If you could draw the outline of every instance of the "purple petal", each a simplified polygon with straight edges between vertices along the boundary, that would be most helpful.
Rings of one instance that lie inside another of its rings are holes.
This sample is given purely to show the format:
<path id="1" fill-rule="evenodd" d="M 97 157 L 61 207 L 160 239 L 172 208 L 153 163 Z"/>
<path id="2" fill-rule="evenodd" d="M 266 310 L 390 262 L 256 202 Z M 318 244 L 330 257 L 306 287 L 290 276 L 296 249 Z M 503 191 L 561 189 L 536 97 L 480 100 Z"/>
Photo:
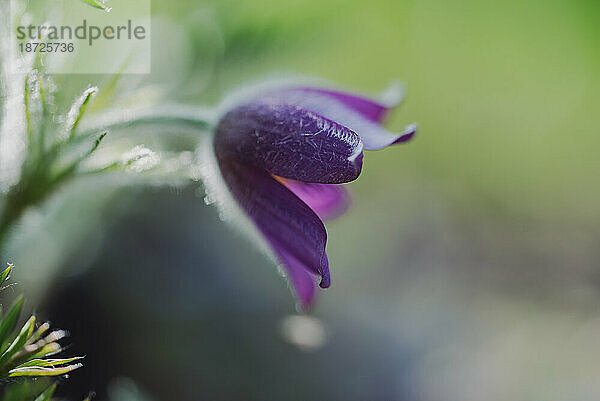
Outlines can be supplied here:
<path id="1" fill-rule="evenodd" d="M 346 211 L 350 203 L 350 197 L 346 188 L 341 185 L 329 184 L 306 183 L 294 180 L 286 179 L 278 179 L 282 183 L 309 206 L 321 219 L 326 220 L 332 219 L 338 217 Z"/>
<path id="2" fill-rule="evenodd" d="M 328 184 L 349 182 L 357 178 L 362 168 L 362 143 L 358 135 L 350 129 L 315 112 L 306 109 L 297 104 L 288 102 L 284 99 L 269 99 L 265 99 L 235 108 L 222 118 L 216 130 L 214 144 L 217 155 L 222 158 L 229 158 L 278 176 L 306 182 L 328 183 Z"/>
<path id="3" fill-rule="evenodd" d="M 309 308 L 315 297 L 315 280 L 310 274 L 306 272 L 304 265 L 293 256 L 282 249 L 276 249 L 275 251 L 280 261 L 285 268 L 288 278 L 295 294 L 303 308 Z"/>
<path id="4" fill-rule="evenodd" d="M 359 113 L 364 117 L 376 123 L 381 123 L 391 108 L 395 107 L 397 105 L 387 105 L 361 96 L 333 90 L 316 88 L 300 88 L 295 89 L 307 93 L 308 95 L 313 94 L 326 96 L 335 99 L 347 107 Z"/>
<path id="5" fill-rule="evenodd" d="M 290 104 L 296 104 L 307 110 L 310 110 L 355 132 L 360 138 L 366 150 L 378 150 L 394 144 L 408 141 L 416 132 L 416 125 L 412 124 L 406 127 L 402 133 L 392 133 L 383 128 L 380 124 L 371 118 L 373 114 L 369 116 L 357 111 L 355 102 L 355 107 L 349 106 L 350 100 L 338 96 L 332 96 L 318 89 L 302 88 L 303 89 L 293 88 L 270 93 L 265 98 L 272 102 L 284 102 Z"/>
<path id="6" fill-rule="evenodd" d="M 313 301 L 315 280 L 317 276 L 321 277 L 320 286 L 326 289 L 330 284 L 330 273 L 325 248 L 327 236 L 325 228 L 319 217 L 299 198 L 283 185 L 267 173 L 250 166 L 244 166 L 233 160 L 218 158 L 219 167 L 226 184 L 234 197 L 273 249 L 278 258 L 282 263 L 296 293 L 303 304 L 307 306 Z"/>

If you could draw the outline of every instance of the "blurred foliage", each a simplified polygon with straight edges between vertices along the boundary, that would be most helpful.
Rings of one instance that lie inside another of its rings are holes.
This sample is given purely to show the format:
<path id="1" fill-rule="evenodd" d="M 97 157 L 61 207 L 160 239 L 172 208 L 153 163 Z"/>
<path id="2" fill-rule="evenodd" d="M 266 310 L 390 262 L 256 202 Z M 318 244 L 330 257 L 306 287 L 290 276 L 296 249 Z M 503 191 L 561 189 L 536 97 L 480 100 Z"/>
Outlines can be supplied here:
<path id="1" fill-rule="evenodd" d="M 44 380 L 34 382 L 28 381 L 22 381 L 18 383 L 7 386 L 1 397 L 2 401 L 50 401 L 56 389 L 56 384 L 49 385 Z"/>
<path id="2" fill-rule="evenodd" d="M 44 53 L 35 53 L 32 57 L 16 55 L 16 49 L 10 47 L 10 24 L 6 23 L 0 36 L 5 39 L 1 61 L 1 98 L 0 110 L 4 113 L 0 135 L 2 146 L 0 169 L 0 252 L 4 243 L 5 235 L 28 208 L 40 205 L 66 183 L 78 178 L 113 172 L 129 172 L 133 175 L 149 171 L 154 174 L 153 178 L 163 175 L 171 181 L 189 179 L 187 170 L 193 160 L 189 155 L 197 146 L 198 132 L 208 130 L 211 117 L 207 111 L 178 105 L 150 107 L 111 107 L 110 98 L 121 76 L 117 75 L 107 84 L 107 93 L 100 101 L 106 108 L 96 109 L 95 119 L 87 119 L 82 130 L 82 120 L 99 88 L 90 86 L 69 105 L 68 111 L 63 111 L 64 106 L 56 100 L 60 91 L 53 78 L 44 72 Z M 139 126 L 170 127 L 181 137 L 186 132 L 193 131 L 194 140 L 189 140 L 172 153 L 167 150 L 161 155 L 143 145 L 135 145 L 129 151 L 119 146 L 110 148 L 107 152 L 97 152 L 101 143 L 110 130 L 132 130 Z M 4 19 L 25 18 L 25 9 L 20 13 L 13 13 L 5 2 L 2 6 Z M 123 184 L 118 178 L 113 177 L 105 183 L 118 186 Z M 103 3 L 93 1 L 87 3 L 100 7 Z M 150 182 L 152 178 L 146 179 L 142 176 L 141 182 Z"/>
<path id="3" fill-rule="evenodd" d="M 21 216 L 24 210 L 28 207 L 42 202 L 62 184 L 73 177 L 82 163 L 95 152 L 107 132 L 102 133 L 94 138 L 76 138 L 76 131 L 86 107 L 97 88 L 89 88 L 76 101 L 65 118 L 58 118 L 49 110 L 52 105 L 47 99 L 52 95 L 48 91 L 50 84 L 35 70 L 26 76 L 24 86 L 25 109 L 24 114 L 27 137 L 27 147 L 26 156 L 21 169 L 19 182 L 11 186 L 3 197 L 3 209 L 0 215 L 0 243 L 2 243 L 3 236 L 13 222 Z M 56 125 L 56 121 L 65 121 L 65 124 Z"/>

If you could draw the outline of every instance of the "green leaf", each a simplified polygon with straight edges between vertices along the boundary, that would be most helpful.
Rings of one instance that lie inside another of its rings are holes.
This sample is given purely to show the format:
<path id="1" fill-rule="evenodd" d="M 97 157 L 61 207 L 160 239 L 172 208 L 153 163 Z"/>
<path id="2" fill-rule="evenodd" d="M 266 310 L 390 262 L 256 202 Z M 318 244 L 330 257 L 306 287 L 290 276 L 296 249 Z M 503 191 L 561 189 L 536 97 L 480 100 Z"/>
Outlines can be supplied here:
<path id="1" fill-rule="evenodd" d="M 62 348 L 59 343 L 53 342 L 48 344 L 47 344 L 42 347 L 37 351 L 30 355 L 29 354 L 29 358 L 35 359 L 37 358 L 41 358 L 59 353 L 62 349 Z"/>
<path id="2" fill-rule="evenodd" d="M 88 156 L 92 154 L 99 146 L 101 142 L 108 133 L 107 131 L 105 132 L 104 132 L 95 140 L 91 149 L 89 150 L 88 155 Z"/>
<path id="3" fill-rule="evenodd" d="M 56 383 L 55 383 L 49 387 L 36 397 L 34 401 L 49 401 L 53 395 L 56 389 Z"/>
<path id="4" fill-rule="evenodd" d="M 11 308 L 3 319 L 0 323 L 0 352 L 4 350 L 3 343 L 7 342 L 9 334 L 13 331 L 21 311 L 24 301 L 23 297 L 19 296 L 13 304 Z"/>
<path id="5" fill-rule="evenodd" d="M 31 84 L 31 72 L 25 76 L 24 93 L 25 115 L 27 132 L 28 142 L 28 146 L 33 142 L 32 123 L 30 100 L 30 96 L 31 90 L 30 86 Z"/>
<path id="6" fill-rule="evenodd" d="M 20 381 L 13 380 L 9 383 L 4 382 L 0 385 L 2 396 L 2 401 L 28 401 L 33 400 L 40 394 L 49 387 L 53 383 L 47 379 L 42 379 L 34 380 L 18 380 Z"/>
<path id="7" fill-rule="evenodd" d="M 96 138 L 87 152 L 73 161 L 67 166 L 58 172 L 53 178 L 53 183 L 57 184 L 66 179 L 72 174 L 73 174 L 82 162 L 93 154 L 97 149 L 102 141 L 109 132 L 104 132 Z"/>
<path id="8" fill-rule="evenodd" d="M 81 0 L 85 3 L 86 3 L 95 8 L 105 10 L 103 11 L 109 12 L 113 9 L 112 8 L 107 6 L 102 0 Z"/>
<path id="9" fill-rule="evenodd" d="M 35 342 L 50 329 L 50 325 L 47 321 L 38 327 L 38 328 L 27 341 L 27 344 L 32 344 Z"/>
<path id="10" fill-rule="evenodd" d="M 0 357 L 0 366 L 2 366 L 9 361 L 12 356 L 23 348 L 29 338 L 33 333 L 35 326 L 35 316 L 32 315 L 24 325 L 18 335 L 8 348 Z"/>
<path id="11" fill-rule="evenodd" d="M 9 371 L 9 377 L 32 376 L 57 376 L 65 374 L 77 369 L 83 366 L 80 362 L 76 364 L 70 365 L 62 367 L 53 368 L 37 367 L 31 367 L 19 368 L 13 369 Z"/>
<path id="12" fill-rule="evenodd" d="M 83 357 L 71 357 L 73 358 L 55 359 L 34 359 L 24 363 L 14 368 L 17 369 L 28 367 L 51 367 L 53 368 L 83 359 Z"/>
<path id="13" fill-rule="evenodd" d="M 13 269 L 14 265 L 10 263 L 9 263 L 7 268 L 3 271 L 0 274 L 0 285 L 2 285 L 3 284 L 5 280 L 7 280 L 9 276 Z"/>
<path id="14" fill-rule="evenodd" d="M 75 101 L 70 110 L 67 116 L 67 125 L 69 133 L 68 139 L 71 140 L 75 135 L 78 126 L 80 121 L 83 116 L 88 105 L 91 99 L 98 91 L 98 87 L 90 87 L 84 91 L 82 95 Z"/>

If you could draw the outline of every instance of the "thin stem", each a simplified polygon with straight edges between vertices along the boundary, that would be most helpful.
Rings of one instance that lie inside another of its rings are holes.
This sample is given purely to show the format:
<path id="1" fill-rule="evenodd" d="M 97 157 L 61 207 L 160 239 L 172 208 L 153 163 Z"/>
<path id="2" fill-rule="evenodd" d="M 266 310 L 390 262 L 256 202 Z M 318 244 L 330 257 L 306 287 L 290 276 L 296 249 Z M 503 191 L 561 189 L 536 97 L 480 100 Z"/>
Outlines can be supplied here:
<path id="1" fill-rule="evenodd" d="M 33 139 L 33 131 L 31 117 L 30 93 L 30 74 L 25 75 L 24 94 L 25 116 L 26 123 L 26 127 L 28 143 L 28 147 L 31 147 Z"/>
<path id="2" fill-rule="evenodd" d="M 46 131 L 46 121 L 48 117 L 48 110 L 46 106 L 46 96 L 43 85 L 41 77 L 38 81 L 40 96 L 42 111 L 42 122 L 39 128 L 39 151 L 38 149 L 40 155 L 44 153 L 46 145 L 46 137 L 45 139 Z"/>
<path id="3" fill-rule="evenodd" d="M 134 128 L 140 126 L 157 124 L 164 125 L 183 125 L 203 131 L 209 131 L 214 125 L 214 117 L 216 113 L 214 110 L 186 105 L 179 105 L 176 104 L 164 106 L 133 110 L 119 110 L 110 112 L 96 118 L 85 124 L 82 122 L 80 126 L 80 135 L 83 136 L 91 135 L 99 131 L 123 128 Z"/>
<path id="4" fill-rule="evenodd" d="M 76 119 L 77 134 L 73 140 L 88 138 L 102 131 L 104 133 L 96 139 L 86 157 L 95 151 L 107 131 L 122 128 L 133 128 L 157 124 L 162 125 L 185 126 L 201 132 L 208 132 L 214 127 L 216 114 L 215 110 L 208 109 L 185 105 L 169 105 L 165 106 L 133 110 L 117 110 L 109 112 L 87 122 Z M 70 174 L 82 159 L 78 159 L 75 163 L 65 170 L 64 174 L 60 174 L 57 179 L 44 183 L 47 185 L 36 187 L 32 190 L 27 184 L 15 186 L 6 196 L 3 208 L 0 212 L 0 247 L 8 230 L 30 205 L 36 204 L 42 201 L 70 176 Z M 119 166 L 113 163 L 100 169 L 80 172 L 84 174 L 94 174 L 112 170 Z M 56 141 L 46 154 L 49 157 L 55 153 L 62 144 Z"/>
<path id="5" fill-rule="evenodd" d="M 89 150 L 83 155 L 78 158 L 72 162 L 55 176 L 50 183 L 50 186 L 58 185 L 62 181 L 67 177 L 73 173 L 85 159 L 94 153 L 99 146 L 101 142 L 108 133 L 109 132 L 105 131 L 96 139 Z"/>

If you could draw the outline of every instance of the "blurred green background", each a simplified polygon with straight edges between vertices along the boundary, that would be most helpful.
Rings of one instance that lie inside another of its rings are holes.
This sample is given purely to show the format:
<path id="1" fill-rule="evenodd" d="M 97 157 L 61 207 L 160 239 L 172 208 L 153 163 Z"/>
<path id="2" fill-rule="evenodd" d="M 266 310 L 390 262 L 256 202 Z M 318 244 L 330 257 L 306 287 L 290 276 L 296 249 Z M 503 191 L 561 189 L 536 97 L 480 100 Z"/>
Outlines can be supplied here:
<path id="1" fill-rule="evenodd" d="M 294 300 L 272 263 L 257 252 L 251 242 L 220 221 L 215 207 L 204 205 L 201 185 L 106 190 L 74 184 L 40 210 L 27 215 L 8 248 L 26 293 L 43 287 L 46 307 L 38 312 L 71 332 L 74 352 L 87 354 L 85 368 L 72 374 L 60 391 L 77 399 L 93 388 L 103 400 L 119 378 L 128 377 L 151 399 L 160 400 L 566 400 L 592 400 L 600 398 L 600 191 L 598 174 L 600 170 L 600 3 L 593 0 L 530 1 L 422 0 L 354 1 L 246 0 L 184 1 L 152 0 L 153 73 L 142 82 L 158 100 L 210 104 L 246 82 L 284 73 L 316 76 L 365 93 L 375 93 L 397 78 L 407 86 L 407 99 L 385 124 L 394 131 L 415 120 L 421 130 L 412 144 L 366 154 L 363 174 L 352 186 L 355 201 L 348 215 L 327 224 L 333 285 L 321 293 L 312 319 L 294 320 Z M 103 88 L 110 76 L 56 76 L 60 97 L 71 99 L 91 82 Z"/>

